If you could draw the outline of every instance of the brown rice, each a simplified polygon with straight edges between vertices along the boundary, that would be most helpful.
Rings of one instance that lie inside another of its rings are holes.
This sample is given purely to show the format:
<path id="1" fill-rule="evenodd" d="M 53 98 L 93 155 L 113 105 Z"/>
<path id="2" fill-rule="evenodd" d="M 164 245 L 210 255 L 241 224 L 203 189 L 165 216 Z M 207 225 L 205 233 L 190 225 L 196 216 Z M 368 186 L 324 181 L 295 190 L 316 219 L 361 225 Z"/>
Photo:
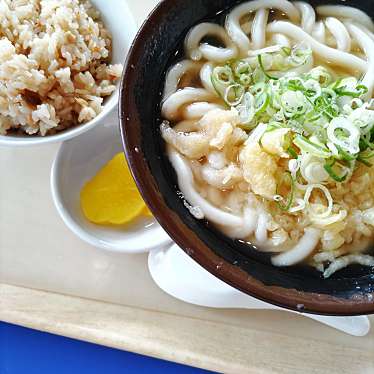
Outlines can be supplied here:
<path id="1" fill-rule="evenodd" d="M 49 135 L 91 120 L 101 112 L 104 98 L 112 94 L 115 89 L 114 82 L 121 76 L 122 66 L 108 64 L 111 53 L 111 36 L 99 19 L 99 13 L 88 1 L 70 0 L 0 0 L 0 134 L 4 135 L 16 132 L 31 135 Z"/>

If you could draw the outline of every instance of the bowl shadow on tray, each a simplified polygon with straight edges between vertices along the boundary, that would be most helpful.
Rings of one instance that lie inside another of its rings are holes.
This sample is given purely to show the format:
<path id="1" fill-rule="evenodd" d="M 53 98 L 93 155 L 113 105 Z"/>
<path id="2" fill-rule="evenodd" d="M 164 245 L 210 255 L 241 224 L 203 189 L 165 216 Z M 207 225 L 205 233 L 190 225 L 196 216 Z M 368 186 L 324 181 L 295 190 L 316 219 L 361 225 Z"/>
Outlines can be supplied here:
<path id="1" fill-rule="evenodd" d="M 122 132 L 127 156 L 135 178 L 143 196 L 162 225 L 171 236 L 185 251 L 210 272 L 235 287 L 251 295 L 274 304 L 296 310 L 301 304 L 305 312 L 338 315 L 350 315 L 374 312 L 372 300 L 374 289 L 374 269 L 357 265 L 351 266 L 335 274 L 329 279 L 323 279 L 320 273 L 309 266 L 297 266 L 286 268 L 276 268 L 270 264 L 270 254 L 259 252 L 247 244 L 232 240 L 219 232 L 209 222 L 196 220 L 187 210 L 178 192 L 176 175 L 165 153 L 165 148 L 160 135 L 160 105 L 166 71 L 172 62 L 181 58 L 184 37 L 192 26 L 202 21 L 224 16 L 225 11 L 235 5 L 239 1 L 221 0 L 217 1 L 199 0 L 194 2 L 194 8 L 190 7 L 188 2 L 180 1 L 165 1 L 161 3 L 143 27 L 131 52 L 121 89 L 120 112 Z M 370 2 L 347 1 L 343 4 L 360 8 L 372 16 L 374 12 Z M 318 1 L 308 1 L 313 5 L 341 3 L 338 1 Z"/>

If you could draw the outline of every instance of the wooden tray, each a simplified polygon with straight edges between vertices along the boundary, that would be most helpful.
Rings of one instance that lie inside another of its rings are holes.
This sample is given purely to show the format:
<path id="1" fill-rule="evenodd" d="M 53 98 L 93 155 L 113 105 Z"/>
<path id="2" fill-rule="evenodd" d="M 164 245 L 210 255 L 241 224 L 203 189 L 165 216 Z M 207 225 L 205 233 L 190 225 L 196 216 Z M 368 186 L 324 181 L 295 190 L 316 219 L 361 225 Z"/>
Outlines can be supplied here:
<path id="1" fill-rule="evenodd" d="M 282 312 L 262 311 L 216 310 L 187 305 L 166 295 L 155 286 L 147 272 L 147 255 L 124 255 L 106 252 L 89 246 L 79 240 L 64 226 L 52 203 L 49 185 L 49 172 L 58 144 L 29 149 L 0 149 L 0 320 L 75 338 L 221 372 L 276 373 L 374 373 L 374 330 L 364 338 L 350 337 L 308 319 Z M 139 24 L 155 4 L 156 0 L 128 0 Z"/>

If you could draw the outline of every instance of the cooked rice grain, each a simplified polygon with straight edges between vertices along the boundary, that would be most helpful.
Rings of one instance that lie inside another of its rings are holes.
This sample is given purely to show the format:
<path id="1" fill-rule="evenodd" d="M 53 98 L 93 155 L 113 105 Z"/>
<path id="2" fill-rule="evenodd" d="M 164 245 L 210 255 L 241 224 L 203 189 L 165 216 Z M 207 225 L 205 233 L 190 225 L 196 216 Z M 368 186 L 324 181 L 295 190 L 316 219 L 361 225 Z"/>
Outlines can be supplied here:
<path id="1" fill-rule="evenodd" d="M 109 65 L 111 50 L 111 36 L 99 19 L 99 14 L 88 1 L 70 0 L 0 0 L 0 134 L 4 135 L 11 132 L 45 136 L 91 120 L 101 112 L 104 97 L 111 95 L 115 89 L 114 82 L 121 76 L 122 65 Z"/>

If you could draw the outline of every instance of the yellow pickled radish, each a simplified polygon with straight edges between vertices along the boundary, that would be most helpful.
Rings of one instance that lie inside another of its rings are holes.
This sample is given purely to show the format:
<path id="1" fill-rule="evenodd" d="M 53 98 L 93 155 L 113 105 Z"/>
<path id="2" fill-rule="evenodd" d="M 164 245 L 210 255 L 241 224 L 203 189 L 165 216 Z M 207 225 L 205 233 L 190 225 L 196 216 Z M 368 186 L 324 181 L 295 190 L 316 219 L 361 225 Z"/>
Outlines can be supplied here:
<path id="1" fill-rule="evenodd" d="M 81 207 L 86 218 L 90 221 L 97 224 L 114 224 L 116 225 L 129 223 L 141 215 L 148 215 L 146 206 L 136 186 L 126 161 L 123 153 L 119 153 L 88 182 L 85 185 L 81 191 Z"/>
<path id="2" fill-rule="evenodd" d="M 145 204 L 144 210 L 143 208 L 142 214 L 147 217 L 153 217 L 153 214 L 152 213 L 146 205 Z"/>

